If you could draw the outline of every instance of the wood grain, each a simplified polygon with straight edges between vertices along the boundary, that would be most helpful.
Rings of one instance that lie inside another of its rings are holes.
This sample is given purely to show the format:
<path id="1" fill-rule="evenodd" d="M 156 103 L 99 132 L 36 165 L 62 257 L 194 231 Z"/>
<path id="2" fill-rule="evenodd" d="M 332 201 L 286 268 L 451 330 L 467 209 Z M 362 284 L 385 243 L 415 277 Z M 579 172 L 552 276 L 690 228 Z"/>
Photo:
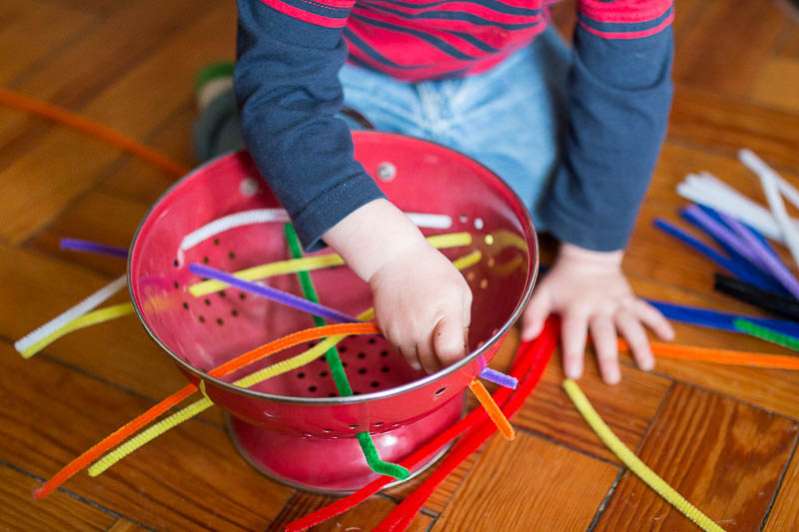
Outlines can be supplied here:
<path id="1" fill-rule="evenodd" d="M 182 425 L 133 454 L 99 477 L 92 479 L 84 473 L 77 475 L 64 486 L 69 490 L 149 526 L 184 530 L 205 527 L 216 529 L 250 529 L 262 527 L 277 516 L 292 491 L 265 478 L 243 461 L 221 427 L 194 420 Z M 42 478 L 48 478 L 63 465 L 113 430 L 153 404 L 149 401 L 123 392 L 114 387 L 47 360 L 22 361 L 5 343 L 0 345 L 0 460 L 17 465 Z"/>
<path id="2" fill-rule="evenodd" d="M 520 433 L 512 443 L 495 437 L 480 460 L 473 473 L 435 524 L 434 530 L 468 530 L 472 531 L 521 530 L 585 530 L 616 476 L 617 470 L 614 466 L 598 461 L 549 442 Z"/>
<path id="3" fill-rule="evenodd" d="M 97 508 L 62 492 L 55 493 L 45 501 L 37 502 L 30 495 L 39 484 L 37 480 L 5 465 L 0 465 L 0 498 L 3 502 L 3 509 L 0 513 L 0 527 L 4 530 L 51 531 L 55 530 L 64 531 L 105 530 L 115 522 L 117 516 L 109 512 L 104 512 Z"/>
<path id="4" fill-rule="evenodd" d="M 349 531 L 363 531 L 372 530 L 386 516 L 391 512 L 395 504 L 383 496 L 373 496 L 350 511 L 312 529 L 316 532 Z M 269 526 L 266 530 L 276 532 L 284 530 L 285 525 L 293 520 L 304 516 L 332 502 L 332 498 L 313 494 L 298 492 L 288 502 L 281 513 Z M 429 530 L 433 518 L 420 512 L 407 529 L 412 532 L 420 532 Z"/>
<path id="5" fill-rule="evenodd" d="M 189 100 L 192 80 L 197 70 L 212 59 L 232 53 L 233 35 L 232 10 L 225 5 L 208 11 L 193 25 L 180 32 L 163 46 L 159 53 L 127 73 L 106 90 L 97 95 L 83 110 L 84 114 L 136 138 L 144 137 L 156 125 L 166 120 Z M 7 221 L 0 228 L 0 237 L 12 242 L 20 242 L 45 225 L 79 194 L 89 189 L 119 154 L 97 141 L 88 140 L 81 134 L 58 127 L 38 141 L 36 147 L 16 158 L 0 174 L 0 192 L 7 200 L 0 209 L 0 216 Z M 205 39 L 210 33 L 221 34 L 219 39 Z M 226 41 L 222 39 L 225 34 L 230 38 Z M 158 85 L 159 90 L 150 90 Z"/>
<path id="6" fill-rule="evenodd" d="M 674 77 L 680 81 L 726 94 L 742 96 L 747 95 L 753 81 L 759 73 L 764 59 L 768 57 L 781 31 L 784 14 L 773 2 L 763 2 L 756 0 L 746 0 L 738 2 L 706 2 L 706 8 L 696 13 L 690 29 L 677 44 Z M 741 46 L 741 38 L 745 34 L 746 46 Z M 732 49 L 736 50 L 734 60 L 729 56 Z M 678 13 L 681 5 L 677 5 Z"/>
<path id="7" fill-rule="evenodd" d="M 641 459 L 686 498 L 726 530 L 757 530 L 775 492 L 778 480 L 795 444 L 798 426 L 796 422 L 694 387 L 676 384 L 639 453 Z M 695 530 L 694 525 L 635 477 L 625 472 L 600 519 L 596 530 L 646 529 L 651 530 Z"/>
<path id="8" fill-rule="evenodd" d="M 776 496 L 773 507 L 767 517 L 765 529 L 767 532 L 787 530 L 799 530 L 799 459 L 797 459 L 796 448 L 793 449 L 794 453 L 790 463 L 782 479 L 782 488 Z"/>

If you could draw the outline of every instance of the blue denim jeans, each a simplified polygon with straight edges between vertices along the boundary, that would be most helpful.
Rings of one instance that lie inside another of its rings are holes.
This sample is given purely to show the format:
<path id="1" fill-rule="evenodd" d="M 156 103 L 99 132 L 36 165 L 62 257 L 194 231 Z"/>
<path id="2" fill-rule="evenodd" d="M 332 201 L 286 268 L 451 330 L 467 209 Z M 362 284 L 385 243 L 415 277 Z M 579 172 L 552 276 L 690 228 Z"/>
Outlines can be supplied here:
<path id="1" fill-rule="evenodd" d="M 490 168 L 510 185 L 530 208 L 537 226 L 541 230 L 535 207 L 546 184 L 554 174 L 559 160 L 559 144 L 565 122 L 566 78 L 572 60 L 571 51 L 553 28 L 549 28 L 530 45 L 518 51 L 496 67 L 482 74 L 467 77 L 411 83 L 403 82 L 377 72 L 347 64 L 339 75 L 344 88 L 345 106 L 363 115 L 377 130 L 404 134 L 431 140 L 465 153 Z M 195 128 L 195 148 L 201 161 L 224 152 L 242 147 L 234 96 L 230 93 L 218 96 L 199 118 Z M 353 128 L 360 127 L 344 116 Z"/>

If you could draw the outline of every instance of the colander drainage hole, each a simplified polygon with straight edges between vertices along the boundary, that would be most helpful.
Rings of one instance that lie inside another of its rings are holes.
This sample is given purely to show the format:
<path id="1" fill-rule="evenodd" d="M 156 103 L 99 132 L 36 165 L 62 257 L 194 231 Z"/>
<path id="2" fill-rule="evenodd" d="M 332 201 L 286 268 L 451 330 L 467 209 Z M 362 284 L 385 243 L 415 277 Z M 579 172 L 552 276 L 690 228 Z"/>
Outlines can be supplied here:
<path id="1" fill-rule="evenodd" d="M 231 316 L 234 317 L 238 317 L 239 313 L 237 309 L 232 309 L 231 312 Z"/>
<path id="2" fill-rule="evenodd" d="M 436 390 L 435 395 L 436 397 L 440 396 L 446 391 L 446 387 L 443 387 Z"/>
<path id="3" fill-rule="evenodd" d="M 389 354 L 390 353 L 386 350 L 382 350 L 380 354 L 381 357 L 387 357 Z"/>
<path id="4" fill-rule="evenodd" d="M 222 290 L 218 292 L 220 298 L 226 298 L 226 292 L 223 290 Z"/>
<path id="5" fill-rule="evenodd" d="M 202 261 L 204 264 L 208 264 L 209 262 L 209 258 L 206 256 L 204 256 L 202 260 Z"/>
<path id="6" fill-rule="evenodd" d="M 357 424 L 350 424 L 349 427 L 352 430 L 357 430 L 359 427 L 359 425 Z"/>
<path id="7" fill-rule="evenodd" d="M 239 299 L 241 300 L 245 300 L 247 296 L 246 293 L 242 292 L 240 292 L 239 295 Z"/>
<path id="8" fill-rule="evenodd" d="M 363 375 L 365 375 L 367 372 L 367 368 L 363 367 L 358 369 L 358 374 Z"/>
<path id="9" fill-rule="evenodd" d="M 305 374 L 304 372 L 300 372 L 297 374 L 297 378 L 301 379 L 305 378 Z"/>
<path id="10" fill-rule="evenodd" d="M 231 260 L 235 260 L 236 256 L 235 252 L 233 251 L 229 251 L 228 254 L 228 258 Z"/>
<path id="11" fill-rule="evenodd" d="M 308 391 L 312 393 L 313 393 L 317 391 L 317 387 L 314 385 L 312 385 L 308 387 Z"/>
<path id="12" fill-rule="evenodd" d="M 205 317 L 201 315 L 198 316 L 198 321 L 201 323 L 205 323 Z"/>
<path id="13" fill-rule="evenodd" d="M 339 352 L 342 353 L 342 354 L 347 352 L 348 348 L 346 346 L 342 346 L 338 348 Z"/>
<path id="14" fill-rule="evenodd" d="M 174 259 L 173 261 L 173 265 L 176 269 L 177 268 L 179 267 L 179 263 L 178 259 Z"/>
<path id="15" fill-rule="evenodd" d="M 224 324 L 224 320 L 221 318 L 217 318 L 216 321 L 219 326 L 223 326 Z"/>
<path id="16" fill-rule="evenodd" d="M 175 289 L 179 289 L 180 287 L 179 283 L 176 281 L 173 282 L 173 286 Z"/>
<path id="17" fill-rule="evenodd" d="M 376 344 L 377 340 L 373 337 L 368 339 L 368 344 L 372 345 Z"/>
<path id="18" fill-rule="evenodd" d="M 214 238 L 213 240 L 213 244 L 216 246 L 218 246 L 220 243 L 220 239 L 218 238 Z"/>
<path id="19" fill-rule="evenodd" d="M 357 358 L 359 359 L 363 359 L 367 356 L 366 355 L 364 352 L 360 352 L 357 354 Z"/>
<path id="20" fill-rule="evenodd" d="M 206 306 L 210 306 L 211 304 L 211 300 L 207 298 L 206 299 L 205 297 L 204 302 Z"/>
<path id="21" fill-rule="evenodd" d="M 327 377 L 329 373 L 326 371 L 322 371 L 319 373 L 319 377 L 323 378 Z"/>
<path id="22" fill-rule="evenodd" d="M 379 386 L 379 382 L 377 381 L 372 381 L 370 384 L 371 387 L 374 388 L 378 388 Z"/>
<path id="23" fill-rule="evenodd" d="M 183 302 L 182 305 L 182 306 L 185 310 L 189 310 L 189 306 L 187 302 Z"/>
<path id="24" fill-rule="evenodd" d="M 390 368 L 388 366 L 384 366 L 381 368 L 381 372 L 384 373 L 388 373 L 390 372 Z"/>
<path id="25" fill-rule="evenodd" d="M 383 426 L 384 424 L 384 422 L 382 421 L 378 421 L 372 424 L 375 428 L 379 428 Z"/>

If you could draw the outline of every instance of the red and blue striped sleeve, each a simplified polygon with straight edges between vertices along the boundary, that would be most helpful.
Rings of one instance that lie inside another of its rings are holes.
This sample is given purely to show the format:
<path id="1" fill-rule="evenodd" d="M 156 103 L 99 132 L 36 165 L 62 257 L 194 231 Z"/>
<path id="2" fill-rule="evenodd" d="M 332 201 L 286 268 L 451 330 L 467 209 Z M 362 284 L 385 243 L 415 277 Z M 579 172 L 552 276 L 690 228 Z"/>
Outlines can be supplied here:
<path id="1" fill-rule="evenodd" d="M 322 235 L 350 212 L 384 195 L 355 159 L 350 130 L 339 114 L 343 104 L 343 90 L 338 78 L 339 71 L 347 57 L 347 48 L 341 35 L 354 0 L 237 0 L 238 12 L 237 57 L 234 86 L 240 110 L 244 140 L 258 168 L 279 200 L 289 213 L 306 248 L 312 250 L 320 247 Z"/>
<path id="2" fill-rule="evenodd" d="M 540 205 L 544 223 L 560 239 L 585 248 L 601 251 L 619 250 L 625 247 L 635 222 L 640 204 L 648 186 L 666 132 L 672 95 L 671 69 L 673 57 L 673 40 L 671 24 L 675 12 L 672 0 L 580 0 L 578 4 L 578 21 L 574 38 L 574 59 L 568 81 L 568 125 L 564 140 L 563 163 L 548 193 Z"/>

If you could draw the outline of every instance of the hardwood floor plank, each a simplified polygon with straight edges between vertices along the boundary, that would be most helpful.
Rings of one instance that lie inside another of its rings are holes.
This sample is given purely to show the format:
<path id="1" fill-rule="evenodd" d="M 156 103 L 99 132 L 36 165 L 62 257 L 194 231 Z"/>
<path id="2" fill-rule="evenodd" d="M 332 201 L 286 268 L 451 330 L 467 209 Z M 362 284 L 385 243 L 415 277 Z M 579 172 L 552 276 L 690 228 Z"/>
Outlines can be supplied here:
<path id="1" fill-rule="evenodd" d="M 155 55 L 121 78 L 110 88 L 97 96 L 82 112 L 87 115 L 136 138 L 142 138 L 158 124 L 184 106 L 191 90 L 191 81 L 196 71 L 204 64 L 223 55 L 232 53 L 233 37 L 232 10 L 225 5 L 208 12 L 193 25 L 180 32 Z M 77 196 L 95 184 L 99 176 L 118 156 L 118 152 L 77 132 L 56 128 L 42 138 L 34 148 L 16 158 L 0 174 L 0 193 L 8 200 L 0 211 L 0 215 L 7 221 L 0 229 L 0 237 L 14 243 L 21 242 L 46 224 Z M 214 35 L 218 38 L 208 40 L 207 35 Z"/>
<path id="2" fill-rule="evenodd" d="M 134 316 L 129 316 L 69 334 L 47 347 L 44 352 L 67 365 L 78 368 L 107 381 L 153 399 L 160 399 L 184 385 L 186 381 L 166 355 L 149 338 Z M 0 306 L 0 336 L 16 340 L 83 299 L 111 280 L 92 273 L 78 266 L 55 260 L 37 253 L 0 246 L 0 278 L 10 280 L 0 284 L 0 299 L 13 303 Z M 124 293 L 117 296 L 112 302 L 126 301 L 128 295 Z M 124 272 L 123 264 L 118 266 L 120 274 Z"/>
<path id="3" fill-rule="evenodd" d="M 765 523 L 764 529 L 768 532 L 775 532 L 785 530 L 799 530 L 799 461 L 795 449 L 792 459 L 782 481 L 782 488 L 776 496 L 773 507 Z"/>
<path id="4" fill-rule="evenodd" d="M 643 461 L 691 502 L 726 530 L 756 530 L 768 508 L 782 470 L 794 447 L 798 427 L 796 422 L 694 387 L 677 384 L 638 454 Z M 633 476 L 625 472 L 600 519 L 596 530 L 646 529 L 651 530 L 694 530 L 696 526 Z"/>
<path id="5" fill-rule="evenodd" d="M 785 58 L 777 56 L 769 59 L 754 84 L 752 92 L 752 99 L 759 104 L 785 110 L 795 113 L 799 113 L 799 92 L 796 88 L 799 84 L 799 58 Z"/>
<path id="6" fill-rule="evenodd" d="M 495 437 L 490 442 L 473 473 L 435 524 L 433 530 L 468 530 L 472 531 L 519 530 L 585 530 L 617 474 L 615 467 L 538 438 L 521 433 L 512 443 Z"/>
<path id="7" fill-rule="evenodd" d="M 636 448 L 644 437 L 652 421 L 672 382 L 662 376 L 640 371 L 628 365 L 622 365 L 622 381 L 614 386 L 608 386 L 601 381 L 593 353 L 586 354 L 585 374 L 579 381 L 588 396 L 595 397 L 594 406 L 620 438 L 629 446 Z M 601 442 L 584 422 L 579 414 L 572 406 L 561 385 L 565 377 L 562 368 L 562 362 L 559 356 L 551 361 L 537 389 L 512 421 L 516 426 L 525 428 L 569 447 L 615 463 L 617 459 Z"/>
<path id="8" fill-rule="evenodd" d="M 89 13 L 37 0 L 4 0 L 4 23 L 0 24 L 0 49 L 8 51 L 13 50 L 24 51 L 24 53 L 5 53 L 0 64 L 0 84 L 6 85 L 19 75 L 40 62 L 54 50 L 72 42 L 75 37 L 88 30 L 97 21 L 97 17 Z M 40 30 L 47 27 L 47 31 Z"/>
<path id="9" fill-rule="evenodd" d="M 252 529 L 262 527 L 276 517 L 292 491 L 267 479 L 241 459 L 222 428 L 192 420 L 149 444 L 124 460 L 102 475 L 93 479 L 84 473 L 74 476 L 65 487 L 110 509 L 152 527 L 184 530 L 205 527 L 216 529 Z M 0 460 L 14 464 L 45 478 L 114 429 L 152 405 L 151 401 L 129 395 L 107 385 L 45 360 L 22 361 L 6 344 L 0 344 L 0 399 L 4 407 L 0 414 Z"/>
<path id="10" fill-rule="evenodd" d="M 395 507 L 394 503 L 382 496 L 373 496 L 348 512 L 312 529 L 316 532 L 349 531 L 372 530 Z M 287 523 L 304 516 L 332 502 L 333 498 L 298 491 L 291 498 L 278 516 L 268 527 L 267 531 L 282 531 Z M 422 532 L 428 530 L 432 522 L 432 517 L 419 513 L 407 530 L 414 532 Z"/>
<path id="11" fill-rule="evenodd" d="M 796 141 L 795 133 L 799 128 L 799 114 L 777 109 L 768 109 L 739 98 L 732 98 L 720 90 L 696 88 L 686 84 L 678 84 L 670 118 L 669 139 L 705 148 L 711 153 L 721 152 L 734 156 L 741 147 L 751 148 L 779 169 L 799 173 L 799 154 L 795 148 Z"/>
<path id="12" fill-rule="evenodd" d="M 693 27 L 678 43 L 675 59 L 674 74 L 675 79 L 692 86 L 705 88 L 725 95 L 748 96 L 754 78 L 760 73 L 764 60 L 770 56 L 781 32 L 784 13 L 772 2 L 764 2 L 756 0 L 745 0 L 738 2 L 706 2 L 707 8 L 699 12 L 692 22 Z M 743 37 L 747 45 L 741 47 Z M 733 55 L 730 50 L 737 50 Z"/>
<path id="13" fill-rule="evenodd" d="M 107 530 L 115 521 L 116 517 L 112 514 L 80 501 L 62 492 L 55 493 L 45 501 L 37 502 L 30 495 L 34 489 L 38 487 L 38 481 L 6 465 L 0 465 L 0 498 L 3 502 L 3 510 L 0 514 L 0 528 L 5 530 L 48 531 L 64 531 Z"/>

